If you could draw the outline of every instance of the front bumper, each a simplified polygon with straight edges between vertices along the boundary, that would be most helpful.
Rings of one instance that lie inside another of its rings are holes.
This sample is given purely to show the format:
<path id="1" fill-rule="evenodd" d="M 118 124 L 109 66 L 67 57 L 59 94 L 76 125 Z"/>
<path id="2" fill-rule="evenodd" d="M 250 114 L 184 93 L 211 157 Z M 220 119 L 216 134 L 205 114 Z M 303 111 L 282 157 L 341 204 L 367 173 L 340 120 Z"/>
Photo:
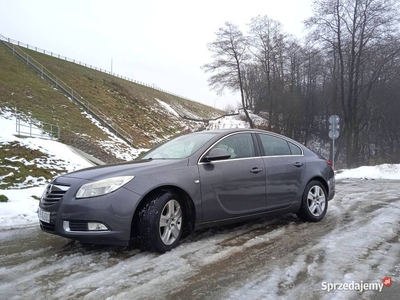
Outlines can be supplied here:
<path id="1" fill-rule="evenodd" d="M 117 245 L 128 245 L 131 239 L 132 222 L 136 207 L 141 199 L 141 196 L 123 187 L 109 194 L 91 198 L 79 199 L 75 199 L 76 192 L 81 186 L 89 181 L 74 178 L 62 177 L 51 184 L 69 187 L 66 192 L 59 201 L 50 204 L 45 202 L 42 197 L 39 206 L 41 210 L 50 213 L 50 218 L 49 222 L 40 221 L 40 226 L 43 231 L 87 243 L 94 244 Z M 88 223 L 104 224 L 107 230 L 89 230 Z"/>

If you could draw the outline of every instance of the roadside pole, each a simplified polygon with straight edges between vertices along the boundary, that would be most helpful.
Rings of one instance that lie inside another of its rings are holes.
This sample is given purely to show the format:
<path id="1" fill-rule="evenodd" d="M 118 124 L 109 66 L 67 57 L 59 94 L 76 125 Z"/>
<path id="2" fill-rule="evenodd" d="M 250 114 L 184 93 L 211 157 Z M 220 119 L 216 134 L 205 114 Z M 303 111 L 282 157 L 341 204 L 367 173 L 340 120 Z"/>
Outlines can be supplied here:
<path id="1" fill-rule="evenodd" d="M 339 116 L 335 115 L 331 115 L 329 119 L 329 130 L 328 134 L 329 136 L 332 140 L 332 166 L 334 170 L 335 160 L 335 138 L 336 140 L 339 136 L 339 130 L 340 128 L 339 123 L 340 119 Z"/>

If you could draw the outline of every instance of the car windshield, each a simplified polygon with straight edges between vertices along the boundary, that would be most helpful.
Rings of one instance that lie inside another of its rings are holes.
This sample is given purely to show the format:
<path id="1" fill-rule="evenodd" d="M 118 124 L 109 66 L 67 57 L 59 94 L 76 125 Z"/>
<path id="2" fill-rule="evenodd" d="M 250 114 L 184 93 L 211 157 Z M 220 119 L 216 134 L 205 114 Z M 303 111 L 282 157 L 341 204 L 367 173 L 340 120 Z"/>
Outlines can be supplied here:
<path id="1" fill-rule="evenodd" d="M 202 133 L 197 133 L 185 135 L 178 137 L 159 146 L 151 150 L 144 155 L 141 159 L 175 159 L 186 158 L 194 153 L 202 146 L 207 142 L 213 138 L 217 134 L 210 132 L 200 132 Z"/>

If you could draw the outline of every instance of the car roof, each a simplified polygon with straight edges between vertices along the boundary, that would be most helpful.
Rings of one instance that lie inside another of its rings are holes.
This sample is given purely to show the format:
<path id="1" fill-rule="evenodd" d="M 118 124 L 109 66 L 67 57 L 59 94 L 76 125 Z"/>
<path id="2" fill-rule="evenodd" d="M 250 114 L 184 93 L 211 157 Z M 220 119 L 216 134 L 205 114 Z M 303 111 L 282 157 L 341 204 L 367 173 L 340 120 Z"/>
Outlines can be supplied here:
<path id="1" fill-rule="evenodd" d="M 193 133 L 212 133 L 220 135 L 223 135 L 231 133 L 242 132 L 254 132 L 268 134 L 283 138 L 292 140 L 292 139 L 286 136 L 270 131 L 259 129 L 252 128 L 254 129 L 248 128 L 231 128 L 229 129 L 225 129 L 207 130 L 203 130 L 195 132 Z"/>
<path id="2" fill-rule="evenodd" d="M 232 133 L 241 132 L 245 132 L 262 133 L 267 134 L 281 138 L 289 141 L 299 146 L 304 149 L 308 149 L 306 147 L 299 142 L 289 137 L 270 131 L 260 129 L 250 128 L 232 128 L 228 129 L 224 129 L 208 130 L 203 130 L 191 133 L 192 134 L 196 134 L 212 133 L 216 134 L 220 137 Z"/>
<path id="3" fill-rule="evenodd" d="M 243 128 L 230 128 L 228 129 L 223 129 L 207 130 L 203 130 L 195 132 L 196 133 L 205 133 L 205 132 L 225 134 L 227 133 L 242 132 L 256 132 L 267 133 L 271 133 L 276 134 L 274 133 L 269 131 L 257 129 Z"/>

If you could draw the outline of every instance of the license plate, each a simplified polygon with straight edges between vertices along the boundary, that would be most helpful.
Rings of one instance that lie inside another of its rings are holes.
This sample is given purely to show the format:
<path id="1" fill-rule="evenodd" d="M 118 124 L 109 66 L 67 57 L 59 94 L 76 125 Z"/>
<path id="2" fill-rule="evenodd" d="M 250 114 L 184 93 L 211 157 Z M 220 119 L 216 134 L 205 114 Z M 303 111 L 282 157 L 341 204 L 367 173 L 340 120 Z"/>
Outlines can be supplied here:
<path id="1" fill-rule="evenodd" d="M 50 223 L 50 212 L 48 212 L 44 211 L 39 208 L 38 215 L 39 220 L 41 220 L 43 222 Z"/>

